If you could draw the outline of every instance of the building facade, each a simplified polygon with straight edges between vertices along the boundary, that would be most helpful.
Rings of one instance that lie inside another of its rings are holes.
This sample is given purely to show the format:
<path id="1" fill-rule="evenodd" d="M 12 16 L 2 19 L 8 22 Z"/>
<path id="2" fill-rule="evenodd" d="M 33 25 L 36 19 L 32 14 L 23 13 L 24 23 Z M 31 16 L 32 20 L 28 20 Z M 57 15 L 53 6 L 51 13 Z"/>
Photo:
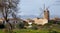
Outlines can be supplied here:
<path id="1" fill-rule="evenodd" d="M 49 10 L 47 9 L 44 10 L 44 14 L 43 18 L 33 18 L 32 21 L 33 19 L 32 24 L 34 20 L 35 25 L 36 24 L 38 24 L 43 25 L 49 22 Z M 28 19 L 27 22 L 30 22 Z"/>

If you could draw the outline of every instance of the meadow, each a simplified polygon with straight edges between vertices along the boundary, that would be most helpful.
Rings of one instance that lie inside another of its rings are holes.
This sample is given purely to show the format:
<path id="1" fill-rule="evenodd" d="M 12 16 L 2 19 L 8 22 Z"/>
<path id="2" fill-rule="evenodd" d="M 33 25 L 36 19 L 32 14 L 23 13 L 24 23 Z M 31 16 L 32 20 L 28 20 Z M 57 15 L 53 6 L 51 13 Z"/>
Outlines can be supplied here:
<path id="1" fill-rule="evenodd" d="M 57 30 L 53 31 L 55 30 L 50 31 L 48 30 L 39 30 L 27 29 L 15 29 L 14 28 L 13 33 L 60 33 L 60 29 L 59 31 Z M 0 33 L 6 33 L 1 29 L 0 29 Z"/>

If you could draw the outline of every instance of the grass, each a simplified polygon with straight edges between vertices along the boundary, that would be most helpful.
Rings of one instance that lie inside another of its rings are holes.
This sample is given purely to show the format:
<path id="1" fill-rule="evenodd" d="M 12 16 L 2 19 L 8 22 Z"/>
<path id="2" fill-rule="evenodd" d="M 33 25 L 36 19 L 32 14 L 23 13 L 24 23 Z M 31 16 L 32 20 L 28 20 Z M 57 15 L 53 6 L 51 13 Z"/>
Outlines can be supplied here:
<path id="1" fill-rule="evenodd" d="M 49 33 L 49 30 L 43 30 L 45 29 L 40 30 L 36 30 L 28 29 L 14 29 L 13 32 L 20 33 Z M 0 29 L 0 33 L 3 33 L 3 31 L 4 30 Z M 60 33 L 60 30 L 56 30 L 56 31 Z"/>
<path id="2" fill-rule="evenodd" d="M 3 33 L 3 31 L 4 30 L 0 29 L 0 33 Z"/>
<path id="3" fill-rule="evenodd" d="M 39 30 L 35 30 L 27 29 L 21 29 L 19 30 L 14 30 L 14 32 L 21 33 L 48 33 L 48 31 Z"/>

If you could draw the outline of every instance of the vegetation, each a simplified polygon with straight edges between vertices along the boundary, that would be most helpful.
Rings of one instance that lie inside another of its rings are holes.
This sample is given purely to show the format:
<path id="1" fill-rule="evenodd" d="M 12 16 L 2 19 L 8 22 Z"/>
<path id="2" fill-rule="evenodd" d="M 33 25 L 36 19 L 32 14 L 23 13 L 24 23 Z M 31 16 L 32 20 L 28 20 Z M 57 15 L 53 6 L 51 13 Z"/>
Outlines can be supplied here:
<path id="1" fill-rule="evenodd" d="M 60 33 L 60 31 L 56 31 L 54 30 L 50 31 L 46 30 L 38 30 L 26 29 L 19 29 L 21 30 L 17 29 L 15 29 L 14 28 L 13 33 Z M 1 33 L 6 33 L 1 30 L 0 31 L 0 32 Z M 8 31 L 8 33 L 9 33 L 9 32 Z"/>
<path id="2" fill-rule="evenodd" d="M 3 18 L 4 22 L 5 22 L 7 23 L 0 24 L 0 29 L 1 27 L 0 32 L 1 33 L 60 33 L 60 21 L 52 21 L 54 20 L 48 21 L 50 22 L 46 24 L 42 26 L 43 25 L 38 25 L 33 23 L 31 28 L 26 28 L 29 26 L 28 23 L 24 22 L 26 21 L 22 22 L 20 20 L 20 24 L 19 22 L 17 27 L 19 28 L 15 29 L 13 28 L 16 27 L 15 24 L 16 23 L 12 24 L 9 22 L 9 18 L 7 17 L 11 17 L 15 19 L 15 21 L 14 21 L 15 23 L 17 19 L 18 20 L 20 18 L 17 18 L 16 13 L 18 10 L 17 9 L 17 5 L 19 2 L 19 0 L 0 0 L 0 13 Z M 30 22 L 33 20 L 29 19 L 27 20 L 32 20 Z M 4 28 L 5 26 L 5 30 Z M 12 27 L 13 26 L 15 27 Z M 3 28 L 3 29 L 2 30 L 2 28 Z"/>
<path id="3" fill-rule="evenodd" d="M 16 14 L 15 13 L 17 12 L 17 4 L 19 3 L 19 0 L 0 0 L 0 14 L 2 17 L 4 22 L 6 22 L 6 23 L 4 23 L 5 24 L 5 29 L 7 30 L 5 31 L 7 33 L 6 31 L 8 31 L 11 32 L 12 31 L 12 26 L 11 23 L 9 22 L 9 17 L 16 18 Z M 11 30 L 11 31 L 10 31 Z"/>
<path id="4" fill-rule="evenodd" d="M 21 28 L 25 28 L 23 27 L 28 25 L 27 23 L 27 25 L 24 23 L 20 22 L 19 25 L 19 26 L 21 29 L 18 28 L 17 29 L 13 29 L 12 31 L 5 30 L 5 32 L 4 31 L 2 30 L 4 29 L 0 29 L 0 33 L 3 33 L 4 32 L 4 33 L 7 32 L 8 33 L 12 33 L 10 32 L 15 33 L 60 33 L 60 25 L 58 24 L 48 23 L 42 26 L 43 25 L 40 25 L 32 24 L 31 30 L 30 28 L 28 29 L 23 29 Z"/>

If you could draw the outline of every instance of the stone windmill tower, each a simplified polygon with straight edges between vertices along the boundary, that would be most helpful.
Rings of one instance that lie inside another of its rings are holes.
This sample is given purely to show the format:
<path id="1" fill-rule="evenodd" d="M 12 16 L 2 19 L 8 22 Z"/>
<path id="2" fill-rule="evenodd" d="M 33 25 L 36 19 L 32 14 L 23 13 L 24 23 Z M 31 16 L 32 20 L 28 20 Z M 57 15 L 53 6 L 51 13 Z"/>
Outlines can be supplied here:
<path id="1" fill-rule="evenodd" d="M 42 17 L 44 18 L 42 19 L 47 19 L 49 22 L 50 17 L 49 16 L 50 14 L 48 8 L 50 7 L 45 7 L 45 3 L 43 8 L 40 8 L 42 12 L 40 16 L 42 15 L 44 15 Z"/>
<path id="2" fill-rule="evenodd" d="M 45 19 L 49 20 L 49 11 L 47 7 L 44 11 L 44 19 Z"/>

